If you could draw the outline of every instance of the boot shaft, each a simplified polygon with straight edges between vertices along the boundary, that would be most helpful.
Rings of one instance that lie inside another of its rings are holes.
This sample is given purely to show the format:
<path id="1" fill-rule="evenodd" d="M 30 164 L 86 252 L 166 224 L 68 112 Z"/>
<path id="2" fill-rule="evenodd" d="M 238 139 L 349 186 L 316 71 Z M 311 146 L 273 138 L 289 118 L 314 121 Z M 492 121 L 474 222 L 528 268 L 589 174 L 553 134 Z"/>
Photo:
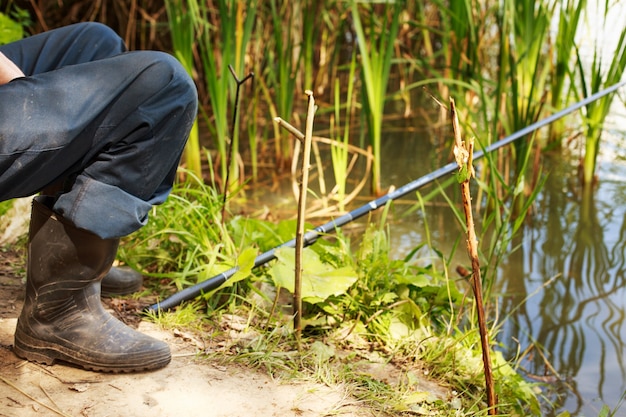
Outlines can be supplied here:
<path id="1" fill-rule="evenodd" d="M 26 294 L 22 315 L 31 317 L 38 322 L 45 323 L 54 321 L 59 324 L 63 322 L 70 323 L 81 319 L 80 312 L 86 309 L 100 309 L 100 281 L 108 271 L 114 259 L 118 244 L 118 239 L 103 239 L 85 230 L 78 229 L 69 222 L 56 214 L 47 206 L 44 197 L 36 197 L 33 201 L 29 234 Z"/>
<path id="2" fill-rule="evenodd" d="M 108 271 L 115 258 L 119 239 L 103 239 L 86 230 L 79 229 L 66 220 L 56 214 L 47 206 L 45 197 L 36 197 L 33 201 L 29 233 L 27 281 L 31 283 L 35 288 L 52 283 L 60 284 L 81 282 L 85 284 L 100 281 Z"/>

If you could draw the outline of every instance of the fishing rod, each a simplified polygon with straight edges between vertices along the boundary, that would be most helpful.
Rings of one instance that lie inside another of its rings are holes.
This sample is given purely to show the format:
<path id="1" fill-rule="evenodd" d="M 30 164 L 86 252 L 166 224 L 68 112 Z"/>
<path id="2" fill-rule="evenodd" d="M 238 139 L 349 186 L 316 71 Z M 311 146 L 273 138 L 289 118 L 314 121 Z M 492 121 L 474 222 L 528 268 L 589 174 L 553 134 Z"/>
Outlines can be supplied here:
<path id="1" fill-rule="evenodd" d="M 303 237 L 304 246 L 308 246 L 314 243 L 321 235 L 327 234 L 383 206 L 388 202 L 404 196 L 453 172 L 458 169 L 456 162 L 452 162 L 397 189 L 327 223 L 319 226 L 305 233 Z M 590 103 L 615 91 L 626 84 L 625 80 L 590 96 L 554 114 L 532 124 L 474 153 L 474 159 L 478 159 L 491 152 L 509 144 L 561 118 Z M 150 306 L 144 310 L 149 313 L 155 313 L 161 310 L 171 309 L 183 302 L 195 298 L 203 293 L 217 289 L 238 271 L 240 267 L 236 266 L 209 279 L 182 290 L 165 299 Z M 297 240 L 293 239 L 259 255 L 255 259 L 253 268 L 263 265 L 275 259 L 277 250 L 281 248 L 294 248 Z"/>

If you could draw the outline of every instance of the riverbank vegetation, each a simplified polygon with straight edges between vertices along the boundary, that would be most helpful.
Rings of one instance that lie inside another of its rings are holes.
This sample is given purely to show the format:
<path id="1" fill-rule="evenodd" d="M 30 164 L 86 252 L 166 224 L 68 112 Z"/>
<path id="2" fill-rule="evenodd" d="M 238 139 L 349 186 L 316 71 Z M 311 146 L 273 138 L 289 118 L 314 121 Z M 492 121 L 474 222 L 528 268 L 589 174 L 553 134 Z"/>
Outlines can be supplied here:
<path id="1" fill-rule="evenodd" d="M 390 203 L 357 234 L 341 231 L 323 238 L 304 251 L 304 351 L 300 351 L 290 327 L 289 292 L 294 266 L 293 252 L 281 248 L 275 262 L 253 270 L 253 257 L 292 238 L 296 228 L 291 213 L 253 209 L 247 196 L 260 187 L 279 191 L 285 180 L 297 183 L 298 144 L 273 122 L 277 116 L 297 126 L 304 124 L 304 91 L 312 90 L 317 102 L 314 148 L 316 186 L 312 186 L 308 222 L 345 213 L 370 185 L 370 195 L 381 195 L 389 185 L 381 171 L 381 148 L 394 138 L 384 130 L 401 119 L 441 127 L 442 137 L 437 163 L 449 163 L 452 146 L 447 106 L 454 97 L 466 137 L 475 136 L 478 150 L 622 79 L 626 63 L 626 27 L 617 36 L 616 50 L 607 59 L 598 44 L 590 67 L 580 56 L 578 44 L 588 9 L 586 1 L 553 0 L 357 2 L 347 1 L 168 0 L 164 2 L 117 0 L 110 2 L 71 1 L 41 3 L 10 1 L 2 12 L 18 18 L 32 33 L 80 20 L 98 20 L 114 27 L 132 48 L 169 50 L 181 60 L 199 87 L 201 110 L 180 171 L 180 180 L 168 202 L 155 209 L 148 225 L 127 239 L 119 252 L 122 260 L 149 276 L 148 290 L 162 298 L 238 265 L 241 270 L 222 287 L 180 306 L 175 312 L 161 312 L 153 318 L 167 326 L 196 326 L 206 334 L 218 316 L 233 315 L 242 318 L 249 336 L 228 347 L 240 359 L 273 372 L 306 371 L 323 381 L 351 384 L 356 397 L 382 413 L 437 413 L 441 415 L 486 415 L 479 336 L 464 274 L 459 277 L 451 260 L 463 241 L 454 242 L 452 253 L 443 253 L 427 240 L 400 260 L 390 253 L 387 220 L 395 211 Z M 516 236 L 545 180 L 540 161 L 543 153 L 580 153 L 581 187 L 592 188 L 600 134 L 614 95 L 609 96 L 483 160 L 477 166 L 475 209 L 481 224 L 481 259 L 491 331 L 498 332 L 497 309 L 489 300 L 490 288 L 498 277 L 500 263 L 516 248 Z M 540 403 L 541 387 L 523 379 L 514 360 L 506 360 L 493 345 L 499 412 L 505 415 L 540 415 L 550 404 Z M 357 357 L 408 368 L 396 390 L 351 367 Z M 429 195 L 417 194 L 413 209 L 426 217 L 424 207 L 436 192 L 451 206 L 450 219 L 464 225 L 456 194 L 446 181 Z M 420 390 L 415 368 L 448 386 L 452 395 L 434 399 Z M 255 74 L 242 88 L 239 104 L 237 80 Z M 599 3 L 606 20 L 610 3 Z"/>

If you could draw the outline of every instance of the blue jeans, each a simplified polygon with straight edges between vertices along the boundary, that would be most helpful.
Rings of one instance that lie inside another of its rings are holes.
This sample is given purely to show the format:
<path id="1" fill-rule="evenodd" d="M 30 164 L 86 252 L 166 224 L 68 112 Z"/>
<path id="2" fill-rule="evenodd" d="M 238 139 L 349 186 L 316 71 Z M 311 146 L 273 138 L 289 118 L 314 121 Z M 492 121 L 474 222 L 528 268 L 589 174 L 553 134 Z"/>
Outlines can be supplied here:
<path id="1" fill-rule="evenodd" d="M 0 86 L 0 201 L 32 195 L 54 185 L 57 191 L 52 209 L 78 227 L 92 232 L 103 238 L 119 238 L 135 231 L 145 224 L 152 205 L 163 203 L 170 192 L 185 143 L 197 113 L 197 92 L 192 80 L 176 59 L 162 52 L 146 51 L 126 52 L 122 41 L 109 27 L 96 23 L 80 23 L 33 36 L 0 47 L 1 51 L 27 75 Z"/>

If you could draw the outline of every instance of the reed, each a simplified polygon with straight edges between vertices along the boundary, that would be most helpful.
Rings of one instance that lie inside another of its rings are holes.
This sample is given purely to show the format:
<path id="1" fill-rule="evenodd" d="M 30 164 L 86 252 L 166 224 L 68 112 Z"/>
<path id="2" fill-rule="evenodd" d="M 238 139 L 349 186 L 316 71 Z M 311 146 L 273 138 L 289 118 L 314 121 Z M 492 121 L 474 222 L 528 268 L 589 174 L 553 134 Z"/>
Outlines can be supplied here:
<path id="1" fill-rule="evenodd" d="M 220 174 L 223 181 L 227 176 L 234 182 L 239 182 L 240 176 L 235 162 L 238 158 L 239 142 L 238 123 L 233 124 L 235 131 L 229 132 L 228 110 L 234 106 L 236 83 L 232 81 L 229 65 L 233 67 L 236 73 L 241 74 L 245 72 L 245 58 L 251 38 L 255 21 L 257 8 L 257 0 L 239 0 L 235 1 L 217 0 L 215 9 L 209 7 L 206 2 L 199 2 L 194 0 L 198 6 L 201 18 L 197 27 L 200 53 L 207 93 L 211 106 L 212 118 L 205 116 L 210 129 L 214 136 L 218 155 Z M 228 167 L 227 146 L 229 141 L 233 151 L 232 165 Z"/>
<path id="2" fill-rule="evenodd" d="M 624 70 L 620 52 L 616 53 L 611 69 L 597 60 L 590 71 L 579 63 L 574 72 L 571 68 L 576 61 L 576 41 L 588 1 L 558 0 L 524 1 L 502 0 L 432 0 L 425 2 L 312 1 L 304 0 L 290 2 L 247 0 L 167 0 L 165 14 L 161 4 L 152 0 L 143 5 L 141 18 L 132 18 L 131 0 L 115 0 L 115 8 L 105 8 L 105 2 L 76 1 L 54 6 L 41 2 L 30 5 L 38 19 L 32 32 L 66 23 L 70 8 L 81 20 L 91 16 L 112 26 L 127 39 L 131 48 L 169 46 L 198 82 L 202 116 L 208 132 L 192 131 L 184 165 L 198 174 L 200 147 L 195 137 L 211 137 L 217 173 L 202 173 L 223 182 L 229 172 L 233 182 L 244 183 L 243 158 L 238 154 L 239 142 L 248 139 L 253 178 L 257 178 L 259 161 L 268 161 L 279 167 L 290 164 L 293 142 L 266 120 L 276 116 L 298 119 L 292 99 L 307 88 L 316 92 L 321 116 L 334 112 L 332 93 L 338 79 L 344 98 L 349 86 L 341 82 L 350 70 L 344 62 L 356 35 L 358 42 L 361 96 L 353 103 L 362 107 L 362 119 L 351 118 L 352 128 L 363 120 L 374 157 L 371 178 L 372 191 L 380 194 L 381 168 L 381 148 L 385 106 L 393 99 L 405 99 L 405 117 L 411 114 L 411 89 L 436 86 L 435 93 L 443 103 L 454 94 L 467 126 L 477 129 L 485 128 L 485 143 L 535 121 L 548 106 L 555 110 L 567 103 L 570 97 L 589 94 L 619 78 Z M 228 71 L 230 64 L 239 75 L 248 74 L 251 65 L 257 75 L 254 87 L 245 97 L 246 108 L 241 114 L 241 123 L 230 123 L 229 112 L 234 108 L 234 83 Z M 598 104 L 589 106 L 584 113 L 586 137 L 596 136 L 608 107 Z M 512 155 L 504 155 L 499 167 L 502 171 L 513 157 L 515 166 L 520 165 L 525 151 L 522 142 Z M 589 139 L 585 177 L 589 178 L 599 140 Z M 551 143 L 557 143 L 562 135 L 562 126 L 555 125 L 551 132 Z M 231 167 L 227 166 L 227 149 L 229 142 L 235 150 Z M 390 79 L 391 68 L 398 68 L 401 79 Z M 352 138 L 353 144 L 369 145 Z M 274 140 L 274 146 L 263 146 Z"/>
<path id="3" fill-rule="evenodd" d="M 480 56 L 483 36 L 481 27 L 483 27 L 480 16 L 485 12 L 481 8 L 483 3 L 476 0 L 456 0 L 445 2 L 437 0 L 432 3 L 440 10 L 439 25 L 437 36 L 441 41 L 441 48 L 443 67 L 440 73 L 443 78 L 458 80 L 469 81 L 481 76 L 481 64 L 483 60 Z M 446 101 L 449 97 L 447 93 L 447 86 L 443 90 L 440 88 L 442 99 Z"/>
<path id="4" fill-rule="evenodd" d="M 595 42 L 593 58 L 589 71 L 585 70 L 580 53 L 577 49 L 577 66 L 583 96 L 588 96 L 607 87 L 621 82 L 626 66 L 626 27 L 622 27 L 616 47 L 612 52 L 610 61 L 606 72 L 603 59 L 603 45 Z M 585 151 L 582 169 L 583 173 L 582 180 L 585 185 L 593 184 L 596 168 L 596 162 L 599 151 L 604 122 L 610 110 L 615 92 L 591 103 L 586 106 L 583 116 L 585 127 Z M 603 19 L 606 27 L 610 10 L 610 4 L 607 0 L 603 5 Z M 588 72 L 590 73 L 590 78 L 585 77 Z"/>
<path id="5" fill-rule="evenodd" d="M 189 75 L 193 77 L 194 69 L 194 46 L 196 42 L 196 38 L 195 29 L 198 25 L 199 19 L 199 12 L 196 0 L 166 0 L 165 5 L 168 18 L 168 22 L 172 43 L 173 52 L 175 56 L 181 63 Z M 197 117 L 192 127 L 184 152 L 184 157 L 186 168 L 200 178 L 202 177 L 202 165 L 201 161 L 202 153 L 199 136 L 198 122 Z"/>
<path id="6" fill-rule="evenodd" d="M 497 87 L 498 96 L 505 97 L 506 115 L 505 122 L 502 127 L 505 133 L 509 134 L 533 123 L 539 119 L 547 98 L 550 66 L 546 62 L 544 49 L 554 6 L 529 0 L 520 1 L 506 0 L 503 5 L 499 27 L 503 35 L 501 49 L 501 66 L 500 71 L 510 80 L 510 84 L 504 83 L 502 76 Z M 518 171 L 523 165 L 523 161 L 528 150 L 529 141 L 518 141 L 515 145 L 515 154 L 514 165 Z"/>
<path id="7" fill-rule="evenodd" d="M 403 2 L 397 1 L 392 4 L 386 3 L 382 11 L 374 11 L 371 4 L 364 4 L 369 10 L 369 23 L 365 32 L 361 19 L 358 2 L 354 1 L 351 4 L 351 14 L 353 21 L 360 53 L 363 93 L 363 108 L 368 124 L 368 134 L 373 151 L 374 159 L 372 167 L 371 188 L 373 194 L 377 195 L 381 193 L 381 147 L 383 120 L 390 71 L 394 49 L 394 43 L 398 34 L 400 15 L 403 6 Z"/>
<path id="8" fill-rule="evenodd" d="M 580 24 L 580 20 L 587 5 L 587 0 L 563 0 L 558 4 L 559 8 L 558 28 L 554 36 L 554 40 L 549 54 L 554 55 L 554 64 L 550 75 L 551 79 L 550 84 L 550 103 L 553 110 L 557 111 L 567 105 L 570 95 L 570 91 L 574 88 L 573 83 L 572 74 L 570 68 L 575 61 L 576 39 Z M 550 126 L 550 131 L 549 140 L 550 144 L 560 143 L 564 134 L 565 126 L 565 120 L 559 120 Z M 565 89 L 567 81 L 570 81 L 570 85 Z"/>
<path id="9" fill-rule="evenodd" d="M 318 26 L 320 20 L 308 18 L 301 18 L 302 28 L 302 40 L 301 44 L 302 52 L 302 86 L 306 89 L 312 89 L 314 86 L 314 69 L 316 42 L 319 36 L 320 30 Z M 321 13 L 327 5 L 328 1 L 304 0 L 302 2 L 300 15 L 304 17 L 315 16 Z"/>
<path id="10" fill-rule="evenodd" d="M 289 2 L 277 2 L 277 0 L 270 0 L 269 9 L 272 26 L 272 34 L 270 52 L 272 69 L 267 73 L 268 83 L 274 90 L 273 100 L 276 106 L 276 111 L 279 116 L 289 120 L 292 116 L 293 110 L 293 100 L 296 93 L 296 76 L 301 60 L 301 49 L 296 47 L 297 36 L 299 36 L 298 28 L 300 20 L 306 20 L 300 15 L 296 15 L 292 6 Z M 293 151 L 293 142 L 289 136 L 281 131 L 275 138 L 275 157 L 277 166 L 281 169 L 289 165 Z"/>
<path id="11" fill-rule="evenodd" d="M 353 53 L 348 76 L 348 85 L 346 95 L 346 101 L 344 106 L 342 106 L 340 95 L 341 91 L 339 78 L 335 80 L 335 84 L 334 95 L 335 99 L 334 116 L 331 120 L 331 135 L 337 135 L 330 138 L 337 140 L 337 145 L 331 145 L 331 158 L 333 171 L 337 188 L 337 196 L 338 210 L 341 212 L 345 211 L 346 190 L 346 186 L 348 175 L 348 166 L 351 120 L 354 107 L 353 104 L 353 92 L 356 67 L 356 53 Z M 342 107 L 346 110 L 343 119 L 341 116 L 341 111 Z"/>

